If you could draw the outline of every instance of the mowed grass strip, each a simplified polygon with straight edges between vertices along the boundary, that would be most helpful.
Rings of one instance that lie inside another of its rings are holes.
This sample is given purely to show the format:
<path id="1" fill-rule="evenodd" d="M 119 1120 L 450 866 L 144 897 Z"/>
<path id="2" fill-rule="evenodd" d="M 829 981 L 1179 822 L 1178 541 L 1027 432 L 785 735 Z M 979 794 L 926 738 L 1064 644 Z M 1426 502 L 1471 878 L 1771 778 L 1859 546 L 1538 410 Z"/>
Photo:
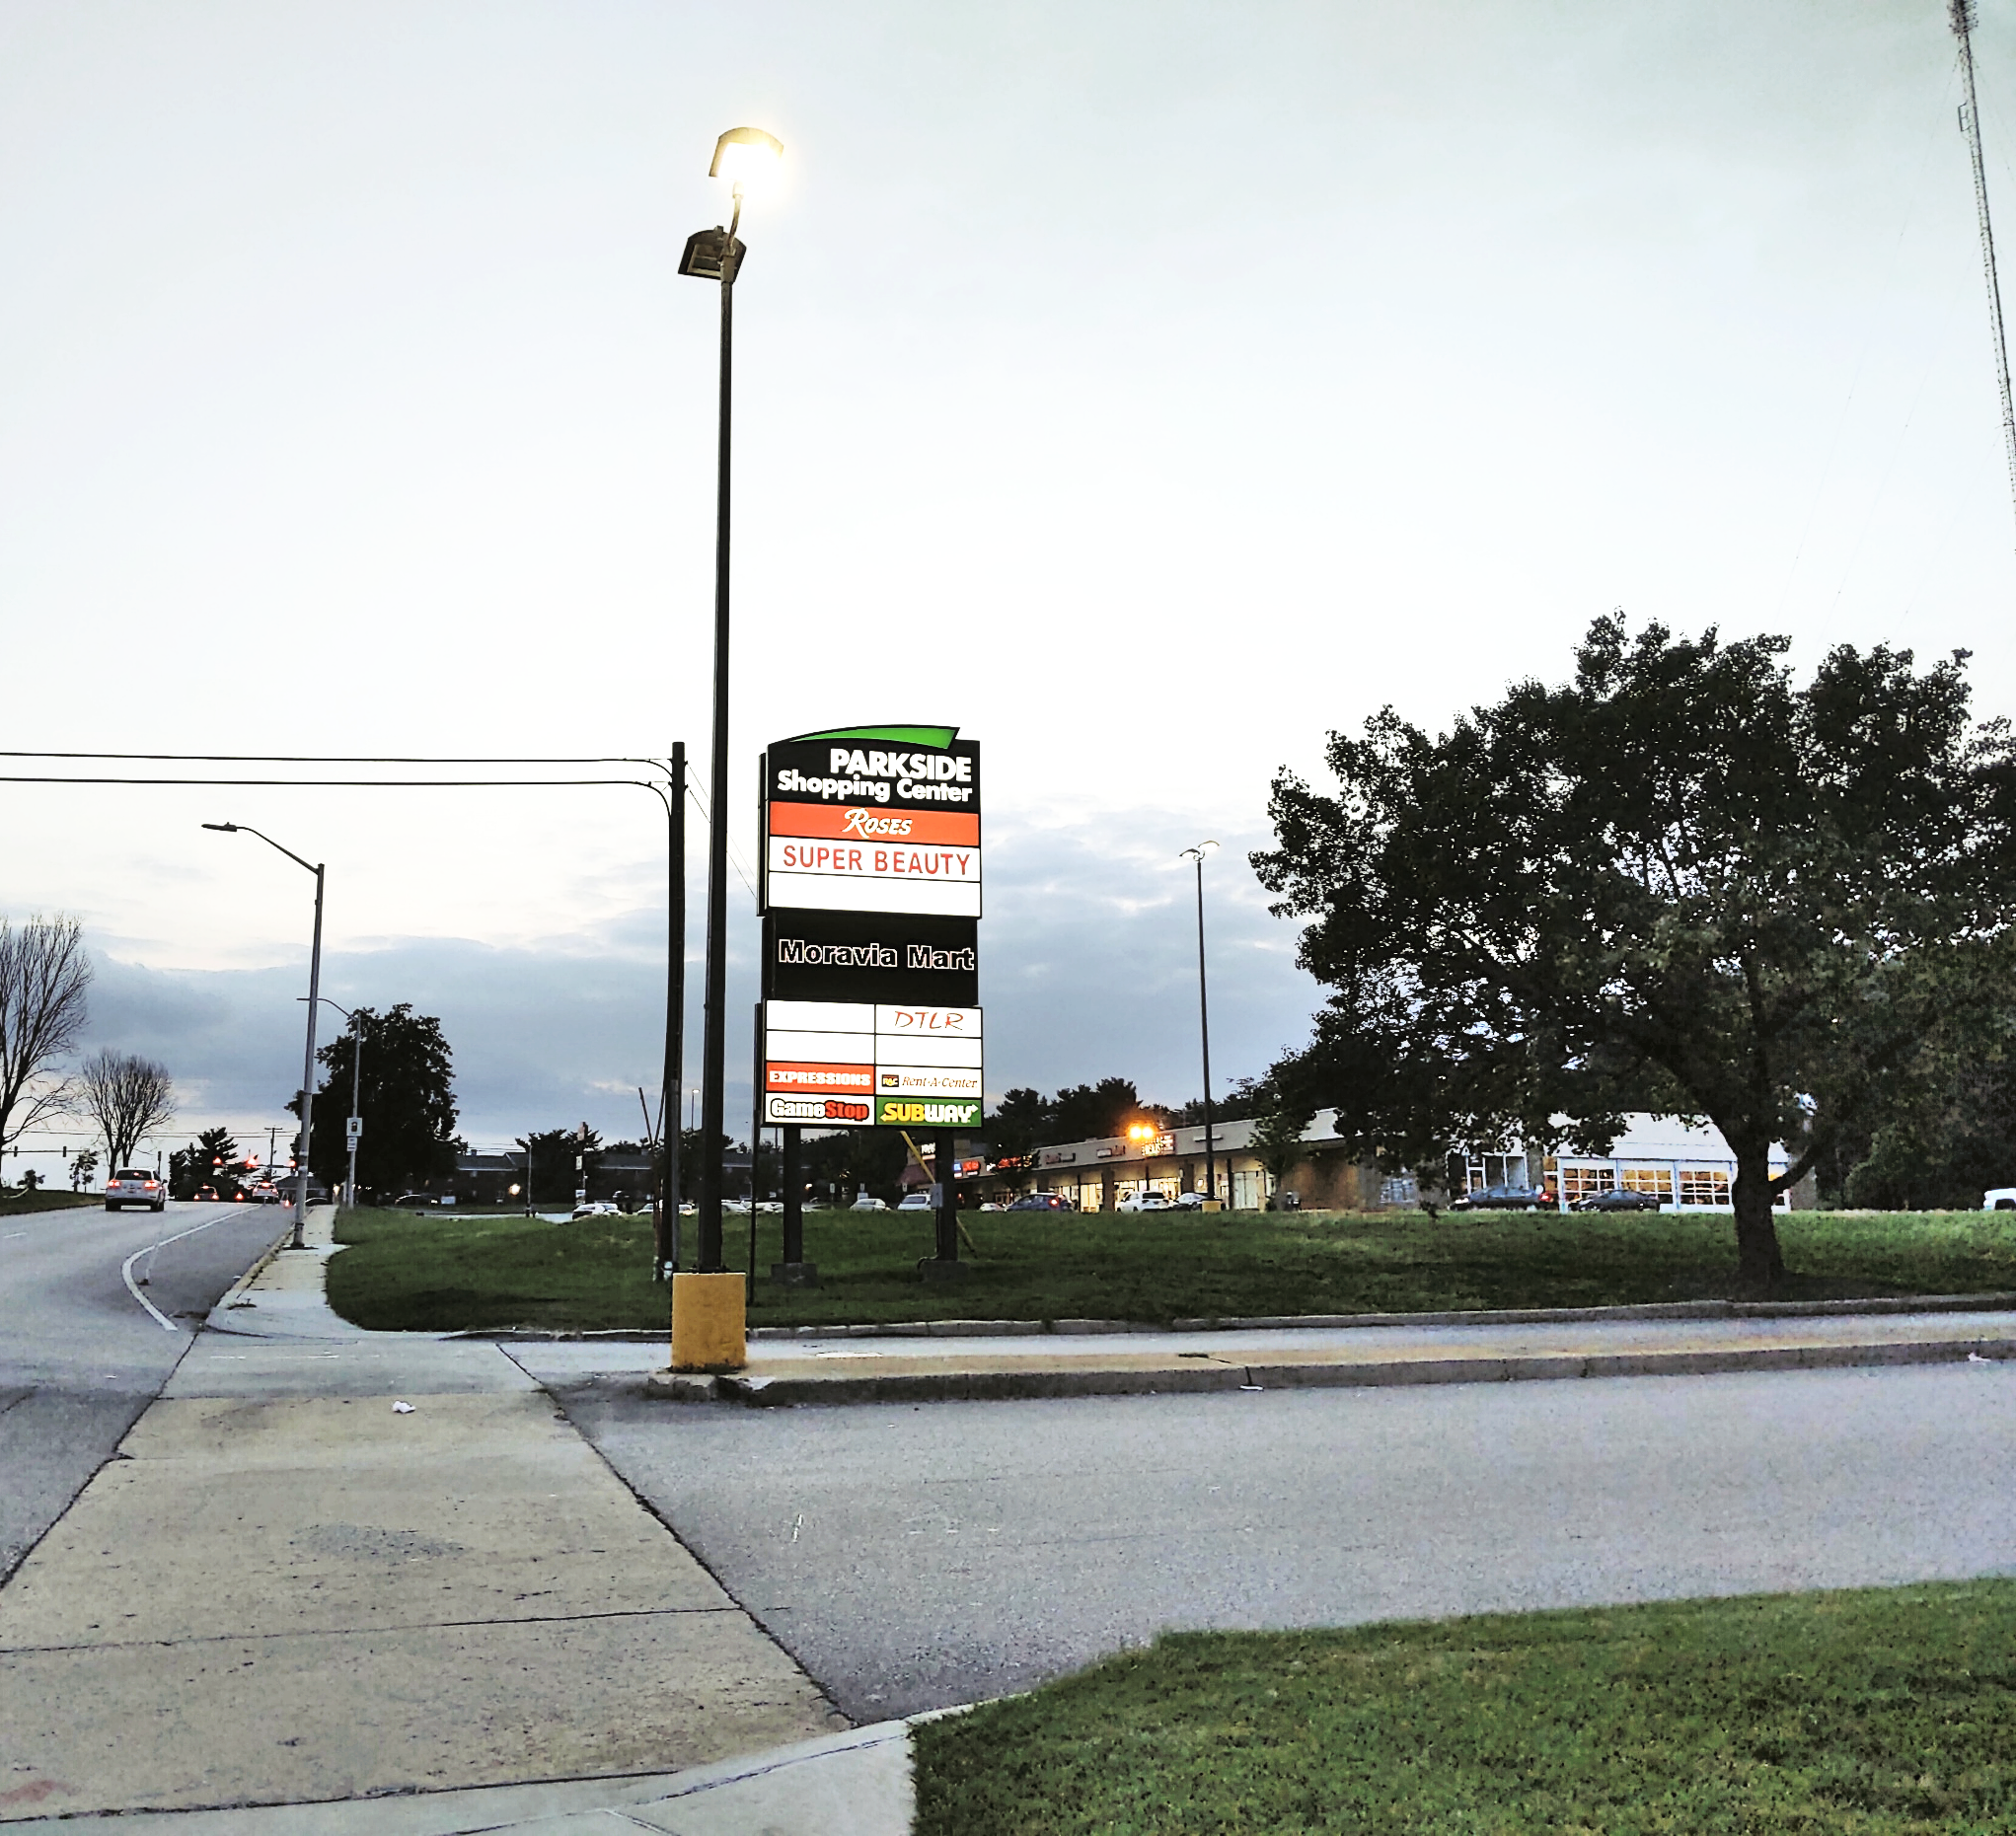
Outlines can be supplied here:
<path id="1" fill-rule="evenodd" d="M 11 1191 L 0 1193 L 0 1216 L 64 1210 L 90 1208 L 104 1208 L 103 1194 L 81 1193 L 47 1187 L 30 1191 Z"/>
<path id="2" fill-rule="evenodd" d="M 1737 1294 L 1732 1225 L 1727 1216 L 1376 1213 L 1226 1213 L 1204 1216 L 1045 1213 L 962 1213 L 976 1250 L 971 1278 L 955 1286 L 921 1284 L 915 1266 L 933 1249 L 930 1214 L 808 1212 L 805 1252 L 821 1273 L 817 1288 L 780 1289 L 767 1277 L 782 1255 L 780 1219 L 759 1217 L 752 1325 L 808 1325 L 947 1318 L 1106 1318 L 1157 1324 L 1180 1318 L 1629 1304 Z M 359 1210 L 342 1212 L 336 1232 L 351 1247 L 329 1263 L 330 1299 L 344 1316 L 365 1327 L 393 1330 L 661 1330 L 668 1320 L 667 1289 L 651 1283 L 649 1219 L 610 1216 L 580 1222 Z M 1829 1296 L 2016 1291 L 2016 1212 L 1802 1213 L 1779 1219 L 1795 1295 Z M 725 1235 L 730 1266 L 746 1267 L 748 1218 L 730 1217 Z M 692 1267 L 694 1229 L 685 1221 L 685 1266 Z"/>
<path id="3" fill-rule="evenodd" d="M 1174 1635 L 1028 1694 L 918 1727 L 918 1836 L 1136 1836 L 1166 1833 L 1463 1832 L 1669 1836 L 2005 1831 L 2016 1829 L 2016 1583 L 2001 1581 L 1385 1625 L 1313 1633 Z"/>

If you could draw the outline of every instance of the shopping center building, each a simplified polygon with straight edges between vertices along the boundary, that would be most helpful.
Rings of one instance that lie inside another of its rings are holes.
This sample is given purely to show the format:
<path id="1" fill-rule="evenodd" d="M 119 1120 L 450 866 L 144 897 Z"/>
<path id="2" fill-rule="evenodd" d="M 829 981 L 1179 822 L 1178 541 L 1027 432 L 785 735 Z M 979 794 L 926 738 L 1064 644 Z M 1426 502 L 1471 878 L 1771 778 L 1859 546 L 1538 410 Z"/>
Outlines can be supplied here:
<path id="1" fill-rule="evenodd" d="M 1666 1210 L 1690 1212 L 1729 1212 L 1736 1164 L 1726 1139 L 1712 1126 L 1635 1113 L 1606 1155 L 1530 1153 L 1518 1147 L 1456 1156 L 1441 1179 L 1382 1173 L 1375 1164 L 1352 1159 L 1335 1129 L 1335 1110 L 1322 1110 L 1304 1131 L 1297 1150 L 1277 1182 L 1253 1147 L 1254 1122 L 1221 1122 L 1214 1130 L 1216 1196 L 1233 1210 L 1256 1210 L 1291 1192 L 1304 1209 L 1366 1211 L 1416 1208 L 1425 1196 L 1435 1200 L 1498 1185 L 1547 1186 L 1566 1204 L 1603 1191 L 1625 1189 L 1654 1195 Z M 1147 1190 L 1169 1198 L 1206 1189 L 1205 1130 L 1188 1126 L 1157 1133 L 1042 1146 L 1022 1164 L 971 1161 L 961 1167 L 961 1203 L 1005 1203 L 1029 1193 L 1060 1193 L 1082 1212 L 1112 1211 L 1121 1201 Z M 1777 1200 L 1780 1209 L 1810 1209 L 1816 1202 L 1811 1174 Z M 1774 1176 L 1788 1166 L 1786 1150 L 1774 1145 L 1769 1162 Z"/>

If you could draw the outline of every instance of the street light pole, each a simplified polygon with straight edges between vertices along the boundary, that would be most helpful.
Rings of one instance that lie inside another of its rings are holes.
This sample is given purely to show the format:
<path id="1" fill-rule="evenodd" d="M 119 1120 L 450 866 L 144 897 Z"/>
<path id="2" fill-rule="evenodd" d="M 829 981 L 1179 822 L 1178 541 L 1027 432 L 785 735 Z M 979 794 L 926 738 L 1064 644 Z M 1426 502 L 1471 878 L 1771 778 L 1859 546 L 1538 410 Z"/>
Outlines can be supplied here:
<path id="1" fill-rule="evenodd" d="M 726 888 L 729 788 L 730 577 L 733 285 L 746 249 L 736 236 L 744 199 L 744 175 L 754 163 L 777 160 L 782 144 L 762 130 L 743 127 L 729 130 L 718 139 L 709 176 L 732 179 L 732 213 L 728 227 L 700 231 L 688 239 L 680 273 L 718 281 L 720 290 L 716 535 L 707 909 L 702 1083 L 702 1147 L 698 1185 L 698 1268 L 703 1275 L 723 1273 L 721 1138 L 724 1130 Z"/>
<path id="2" fill-rule="evenodd" d="M 313 874 L 316 884 L 310 986 L 300 1102 L 302 1147 L 297 1170 L 297 1185 L 292 1236 L 287 1248 L 303 1250 L 312 1129 L 312 1106 L 318 1012 L 321 999 L 319 989 L 325 883 L 325 865 L 313 864 L 256 829 L 246 825 L 204 823 L 203 829 L 225 833 L 251 833 Z"/>
<path id="3" fill-rule="evenodd" d="M 1205 1148 L 1207 1160 L 1205 1207 L 1209 1210 L 1219 1209 L 1215 1172 L 1215 1143 L 1209 1052 L 1208 1011 L 1202 867 L 1207 854 L 1216 851 L 1220 845 L 1214 841 L 1208 841 L 1182 851 L 1179 857 L 1193 860 L 1196 870 L 1196 893 L 1202 1056 L 1203 1096 L 1205 1116 Z"/>

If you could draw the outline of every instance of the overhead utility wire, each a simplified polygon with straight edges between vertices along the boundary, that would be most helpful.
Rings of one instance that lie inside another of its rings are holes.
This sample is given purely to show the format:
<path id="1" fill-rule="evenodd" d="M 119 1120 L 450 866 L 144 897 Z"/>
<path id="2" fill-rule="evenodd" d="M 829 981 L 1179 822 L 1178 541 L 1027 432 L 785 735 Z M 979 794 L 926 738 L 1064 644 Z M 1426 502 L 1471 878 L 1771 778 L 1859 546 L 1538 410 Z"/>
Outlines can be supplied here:
<path id="1" fill-rule="evenodd" d="M 2016 404 L 2012 404 L 2011 383 L 1982 151 L 1971 33 L 1977 21 L 1975 0 L 1949 0 L 1949 24 L 1958 40 L 1965 95 L 1961 110 L 1961 126 L 1969 141 L 1986 283 L 1989 298 L 2005 446 L 2012 497 L 2012 506 L 2016 506 Z"/>

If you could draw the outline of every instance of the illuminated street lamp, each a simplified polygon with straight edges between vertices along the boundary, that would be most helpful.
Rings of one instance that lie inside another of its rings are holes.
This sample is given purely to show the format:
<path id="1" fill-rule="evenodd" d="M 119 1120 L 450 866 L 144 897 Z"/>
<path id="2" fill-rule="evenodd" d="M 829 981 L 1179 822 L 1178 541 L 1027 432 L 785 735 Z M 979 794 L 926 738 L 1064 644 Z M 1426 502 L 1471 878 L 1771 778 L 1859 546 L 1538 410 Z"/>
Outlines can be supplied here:
<path id="1" fill-rule="evenodd" d="M 1202 867 L 1207 854 L 1218 851 L 1219 843 L 1209 840 L 1180 852 L 1179 857 L 1194 861 L 1196 868 L 1196 888 L 1203 1085 L 1205 1120 L 1205 1150 L 1207 1160 L 1205 1210 L 1218 1210 L 1215 1174 L 1215 1144 L 1210 1073 Z"/>
<path id="2" fill-rule="evenodd" d="M 303 1234 L 307 1206 L 308 1162 L 312 1132 L 312 1102 L 318 1010 L 320 1005 L 319 985 L 325 879 L 324 864 L 312 864 L 253 827 L 230 823 L 216 824 L 206 823 L 201 827 L 218 833 L 251 833 L 313 874 L 316 882 L 310 989 L 307 1000 L 306 1038 L 301 1092 L 301 1152 L 297 1167 L 297 1185 L 292 1235 L 288 1248 L 298 1250 L 305 1248 Z"/>
<path id="3" fill-rule="evenodd" d="M 702 1150 L 698 1193 L 699 1272 L 722 1273 L 722 1173 L 718 1145 L 724 1128 L 726 915 L 730 627 L 730 488 L 733 285 L 747 249 L 736 237 L 747 186 L 776 172 L 783 153 L 782 143 L 764 130 L 739 126 L 719 135 L 709 176 L 730 182 L 732 207 L 729 225 L 696 232 L 687 241 L 678 271 L 684 275 L 718 281 L 720 289 L 716 539 L 711 741 L 709 782 L 708 891 L 704 1008 Z"/>

